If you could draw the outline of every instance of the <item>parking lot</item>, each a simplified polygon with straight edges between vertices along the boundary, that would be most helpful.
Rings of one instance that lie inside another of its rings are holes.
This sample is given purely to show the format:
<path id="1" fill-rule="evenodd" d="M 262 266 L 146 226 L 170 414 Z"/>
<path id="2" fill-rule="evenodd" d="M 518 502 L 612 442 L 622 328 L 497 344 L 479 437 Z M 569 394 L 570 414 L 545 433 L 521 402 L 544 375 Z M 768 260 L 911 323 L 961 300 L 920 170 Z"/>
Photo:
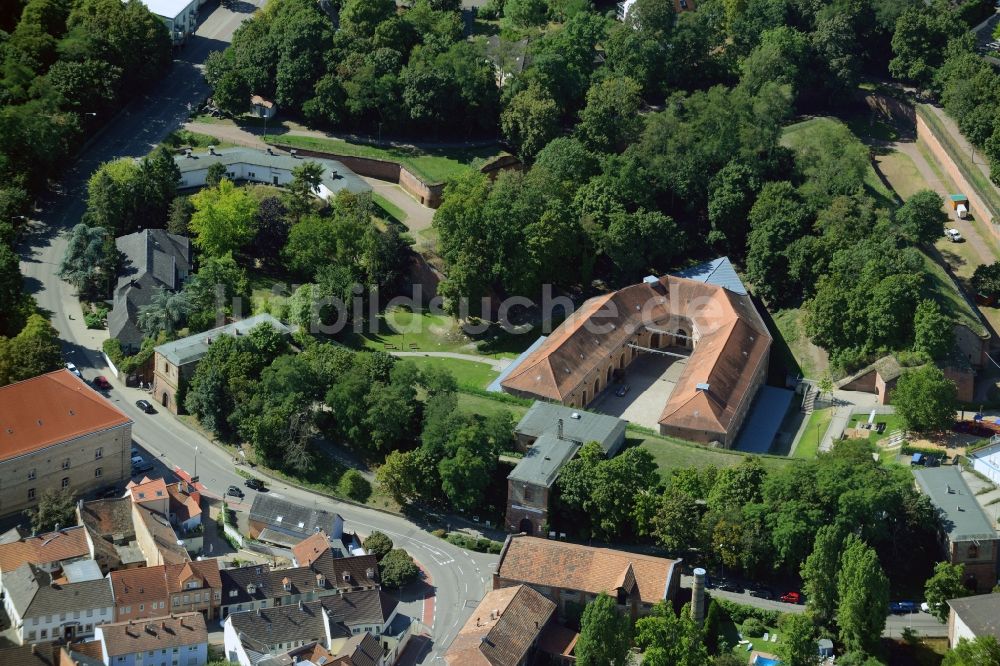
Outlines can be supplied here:
<path id="1" fill-rule="evenodd" d="M 687 360 L 656 354 L 645 353 L 626 368 L 622 383 L 630 386 L 629 391 L 623 396 L 615 395 L 622 384 L 613 384 L 603 391 L 599 397 L 589 406 L 593 410 L 621 418 L 648 428 L 658 429 L 658 421 L 679 377 L 687 365 Z"/>

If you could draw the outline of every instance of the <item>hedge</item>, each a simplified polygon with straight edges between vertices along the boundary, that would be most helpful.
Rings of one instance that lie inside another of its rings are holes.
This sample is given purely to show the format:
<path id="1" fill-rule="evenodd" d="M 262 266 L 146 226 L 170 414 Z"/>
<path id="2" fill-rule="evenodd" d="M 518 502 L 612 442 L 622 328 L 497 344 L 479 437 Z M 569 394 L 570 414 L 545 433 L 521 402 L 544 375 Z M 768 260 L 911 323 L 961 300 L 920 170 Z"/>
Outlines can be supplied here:
<path id="1" fill-rule="evenodd" d="M 733 623 L 740 626 L 748 619 L 753 618 L 761 622 L 766 626 L 776 626 L 781 615 L 781 611 L 763 609 L 743 604 L 727 599 L 719 597 L 712 597 L 712 600 L 718 603 L 722 610 L 726 612 L 730 619 Z"/>
<path id="2" fill-rule="evenodd" d="M 444 536 L 445 540 L 452 544 L 460 547 L 478 552 L 488 552 L 494 554 L 499 554 L 504 543 L 486 538 L 479 538 L 458 533 L 453 532 Z M 435 530 L 434 534 L 437 535 L 439 531 Z"/>

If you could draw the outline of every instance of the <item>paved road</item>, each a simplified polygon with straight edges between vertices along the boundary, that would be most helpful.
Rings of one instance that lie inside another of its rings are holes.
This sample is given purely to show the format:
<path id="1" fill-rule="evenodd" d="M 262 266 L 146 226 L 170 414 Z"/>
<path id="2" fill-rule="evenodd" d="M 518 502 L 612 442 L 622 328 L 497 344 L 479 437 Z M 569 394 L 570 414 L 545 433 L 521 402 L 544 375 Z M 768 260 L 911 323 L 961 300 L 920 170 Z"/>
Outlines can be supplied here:
<path id="1" fill-rule="evenodd" d="M 71 288 L 54 275 L 66 245 L 65 232 L 79 221 L 84 209 L 86 179 L 101 163 L 122 156 L 141 156 L 186 119 L 188 104 L 197 104 L 209 93 L 198 66 L 211 51 L 224 48 L 238 24 L 249 15 L 218 8 L 205 19 L 197 34 L 179 55 L 170 74 L 146 99 L 136 101 L 101 133 L 64 177 L 61 194 L 45 202 L 22 247 L 22 266 L 26 289 L 48 313 L 61 338 L 65 352 L 89 379 L 100 373 L 110 377 L 99 352 L 102 335 L 87 331 L 82 323 L 82 312 Z M 421 658 L 422 664 L 435 661 L 482 596 L 498 557 L 494 555 L 470 554 L 431 535 L 412 522 L 371 509 L 344 504 L 276 483 L 270 491 L 296 502 L 336 511 L 344 517 L 347 529 L 366 534 L 376 528 L 390 535 L 398 545 L 410 551 L 432 578 L 437 594 L 433 631 L 435 642 Z M 108 397 L 134 420 L 134 440 L 169 471 L 178 467 L 198 474 L 210 493 L 222 494 L 228 485 L 242 485 L 242 478 L 235 473 L 229 455 L 165 412 L 149 416 L 139 411 L 133 402 L 146 393 L 116 385 Z M 248 491 L 248 501 L 252 501 L 254 491 Z"/>

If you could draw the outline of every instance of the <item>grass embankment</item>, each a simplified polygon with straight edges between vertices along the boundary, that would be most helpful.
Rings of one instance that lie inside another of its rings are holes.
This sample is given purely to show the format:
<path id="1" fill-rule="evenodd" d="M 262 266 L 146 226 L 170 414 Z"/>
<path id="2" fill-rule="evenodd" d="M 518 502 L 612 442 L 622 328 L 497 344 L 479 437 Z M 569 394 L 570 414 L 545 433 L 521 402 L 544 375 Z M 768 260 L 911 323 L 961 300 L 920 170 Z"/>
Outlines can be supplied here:
<path id="1" fill-rule="evenodd" d="M 826 351 L 812 343 L 805 329 L 805 311 L 800 308 L 790 308 L 772 313 L 773 319 L 784 344 L 778 348 L 785 353 L 791 355 L 793 363 L 797 365 L 803 377 L 815 379 L 819 379 L 829 371 L 829 357 Z M 780 339 L 775 342 L 780 344 Z"/>
<path id="2" fill-rule="evenodd" d="M 626 445 L 637 445 L 651 453 L 657 465 L 662 479 L 666 480 L 671 470 L 690 467 L 702 468 L 711 465 L 722 468 L 735 466 L 744 460 L 749 455 L 736 451 L 714 448 L 691 442 L 646 433 L 630 428 L 626 434 Z M 792 459 L 776 456 L 757 456 L 768 471 L 775 471 L 789 464 L 793 464 Z"/>
<path id="3" fill-rule="evenodd" d="M 819 445 L 823 438 L 831 422 L 834 411 L 832 407 L 814 410 L 811 414 L 807 425 L 793 452 L 794 458 L 809 459 L 815 458 L 818 452 Z"/>
<path id="4" fill-rule="evenodd" d="M 401 208 L 387 199 L 383 196 L 377 193 L 373 193 L 372 198 L 373 202 L 390 218 L 390 220 L 402 225 L 405 223 L 408 216 Z"/>
<path id="5" fill-rule="evenodd" d="M 427 147 L 413 146 L 405 147 L 383 146 L 347 141 L 339 139 L 286 134 L 278 136 L 268 136 L 266 141 L 271 144 L 289 146 L 295 148 L 328 152 L 340 155 L 378 159 L 399 163 L 429 184 L 444 182 L 471 167 L 480 167 L 491 159 L 505 154 L 497 144 L 477 147 Z"/>
<path id="6" fill-rule="evenodd" d="M 455 378 L 460 389 L 466 388 L 477 390 L 485 389 L 499 374 L 490 364 L 480 362 L 447 358 L 420 356 L 414 356 L 403 359 L 412 363 L 421 369 L 436 367 L 448 370 Z"/>

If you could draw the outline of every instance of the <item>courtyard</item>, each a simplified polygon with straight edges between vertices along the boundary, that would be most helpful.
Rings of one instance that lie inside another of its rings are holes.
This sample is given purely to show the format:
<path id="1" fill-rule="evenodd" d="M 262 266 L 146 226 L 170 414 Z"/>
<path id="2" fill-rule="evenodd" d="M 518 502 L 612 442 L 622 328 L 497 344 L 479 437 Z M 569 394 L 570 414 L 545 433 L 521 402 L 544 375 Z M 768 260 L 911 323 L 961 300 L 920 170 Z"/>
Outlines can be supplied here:
<path id="1" fill-rule="evenodd" d="M 678 379 L 687 366 L 687 359 L 651 353 L 644 353 L 625 368 L 619 381 L 610 385 L 589 405 L 588 409 L 621 418 L 644 427 L 659 431 L 659 420 L 663 410 L 669 399 Z M 690 353 L 691 349 L 677 348 L 670 348 L 665 350 L 677 353 Z M 625 396 L 618 396 L 617 392 L 623 384 L 630 387 Z"/>

